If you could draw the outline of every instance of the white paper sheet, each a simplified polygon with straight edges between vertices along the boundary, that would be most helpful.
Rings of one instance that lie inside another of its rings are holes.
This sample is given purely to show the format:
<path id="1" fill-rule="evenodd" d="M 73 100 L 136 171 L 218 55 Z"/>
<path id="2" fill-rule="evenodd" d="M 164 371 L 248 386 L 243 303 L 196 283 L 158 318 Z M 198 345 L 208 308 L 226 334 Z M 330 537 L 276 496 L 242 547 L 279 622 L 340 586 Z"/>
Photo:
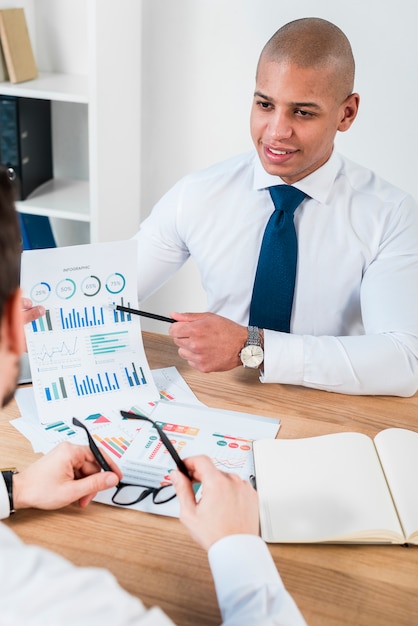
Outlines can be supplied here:
<path id="1" fill-rule="evenodd" d="M 113 303 L 137 308 L 136 256 L 137 252 L 136 241 L 127 241 L 25 251 L 22 256 L 22 268 L 21 285 L 25 296 L 29 297 L 34 305 L 41 304 L 46 308 L 46 313 L 42 318 L 26 325 L 25 329 L 35 397 L 39 417 L 43 423 L 55 422 L 58 414 L 64 421 L 76 413 L 85 415 L 105 410 L 127 408 L 134 404 L 146 408 L 148 403 L 159 399 L 158 391 L 151 375 L 143 347 L 139 317 L 113 310 L 108 306 Z"/>

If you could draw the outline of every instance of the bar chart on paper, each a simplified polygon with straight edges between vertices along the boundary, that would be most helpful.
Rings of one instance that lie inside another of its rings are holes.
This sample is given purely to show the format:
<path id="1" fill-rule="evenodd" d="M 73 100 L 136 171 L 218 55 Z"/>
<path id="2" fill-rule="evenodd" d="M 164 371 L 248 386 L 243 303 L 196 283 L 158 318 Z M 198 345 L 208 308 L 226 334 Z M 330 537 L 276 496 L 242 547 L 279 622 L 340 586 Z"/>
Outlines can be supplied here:
<path id="1" fill-rule="evenodd" d="M 105 322 L 104 311 L 103 307 L 98 307 L 94 306 L 88 307 L 86 306 L 81 309 L 77 309 L 72 306 L 69 310 L 62 307 L 59 308 L 59 318 L 62 330 L 65 330 L 81 328 L 89 328 L 92 326 L 104 326 Z"/>
<path id="2" fill-rule="evenodd" d="M 97 444 L 104 448 L 111 456 L 113 455 L 117 460 L 121 459 L 124 454 L 129 447 L 132 442 L 132 439 L 129 439 L 123 436 L 118 436 L 104 437 L 99 434 L 95 433 L 93 436 Z"/>
<path id="3" fill-rule="evenodd" d="M 108 305 L 137 306 L 136 285 L 136 243 L 124 242 L 27 251 L 22 255 L 22 289 L 34 304 L 42 304 L 45 308 L 45 314 L 25 327 L 35 398 L 42 422 L 56 421 L 57 410 L 63 419 L 70 416 L 74 409 L 74 403 L 82 405 L 85 412 L 93 413 L 94 409 L 131 407 L 134 393 L 136 402 L 156 402 L 160 397 L 150 372 L 143 347 L 139 317 L 115 310 Z"/>
<path id="4" fill-rule="evenodd" d="M 86 417 L 84 421 L 96 443 L 102 448 L 117 462 L 119 462 L 128 449 L 132 442 L 136 429 L 124 428 L 123 420 L 117 423 L 115 428 L 115 422 L 109 417 L 101 413 L 94 413 Z"/>

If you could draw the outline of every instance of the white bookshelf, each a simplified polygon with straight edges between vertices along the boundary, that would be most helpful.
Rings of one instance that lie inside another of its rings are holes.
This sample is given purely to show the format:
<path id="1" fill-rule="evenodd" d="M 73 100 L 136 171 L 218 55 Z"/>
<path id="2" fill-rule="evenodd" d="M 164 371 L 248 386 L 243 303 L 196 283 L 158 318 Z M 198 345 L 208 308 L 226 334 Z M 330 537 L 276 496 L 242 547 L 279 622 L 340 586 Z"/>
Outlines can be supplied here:
<path id="1" fill-rule="evenodd" d="M 24 0 L 14 4 L 24 8 L 39 73 L 38 78 L 21 83 L 0 82 L 0 94 L 50 100 L 52 105 L 53 166 L 54 178 L 38 188 L 26 199 L 17 203 L 18 211 L 49 216 L 59 245 L 114 240 L 129 238 L 136 232 L 140 221 L 140 74 L 141 4 L 130 0 L 119 0 L 116 7 L 113 0 Z M 13 3 L 0 0 L 0 8 L 11 8 Z"/>
<path id="2" fill-rule="evenodd" d="M 88 76 L 53 73 L 49 72 L 39 72 L 38 78 L 21 83 L 13 84 L 10 82 L 0 82 L 0 93 L 3 95 L 9 95 L 32 98 L 44 99 L 54 101 L 62 101 L 78 103 L 88 103 L 89 97 L 88 80 Z"/>
<path id="3" fill-rule="evenodd" d="M 54 178 L 39 187 L 25 200 L 16 202 L 18 210 L 31 214 L 48 216 L 52 218 L 71 220 L 81 222 L 90 223 L 90 186 L 88 181 L 73 180 L 69 179 Z"/>

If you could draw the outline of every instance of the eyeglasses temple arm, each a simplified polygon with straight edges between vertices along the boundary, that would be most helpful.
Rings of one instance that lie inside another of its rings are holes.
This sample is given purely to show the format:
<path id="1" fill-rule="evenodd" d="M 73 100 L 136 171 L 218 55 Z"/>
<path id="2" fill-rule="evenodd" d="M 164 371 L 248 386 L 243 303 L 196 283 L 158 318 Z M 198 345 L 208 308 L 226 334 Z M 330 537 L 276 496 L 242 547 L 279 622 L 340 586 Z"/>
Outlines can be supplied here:
<path id="1" fill-rule="evenodd" d="M 171 443 L 167 436 L 161 428 L 151 419 L 147 417 L 124 411 L 120 411 L 122 416 L 127 419 L 137 419 L 147 421 L 153 424 L 160 436 L 164 444 L 170 453 L 178 468 L 190 481 L 191 477 L 189 473 L 185 464 L 178 454 L 174 447 Z"/>
<path id="2" fill-rule="evenodd" d="M 88 430 L 83 423 L 78 420 L 77 418 L 73 417 L 73 424 L 84 429 L 87 435 L 90 449 L 94 456 L 96 460 L 104 471 L 108 471 L 113 472 L 113 470 L 106 460 L 97 446 Z"/>

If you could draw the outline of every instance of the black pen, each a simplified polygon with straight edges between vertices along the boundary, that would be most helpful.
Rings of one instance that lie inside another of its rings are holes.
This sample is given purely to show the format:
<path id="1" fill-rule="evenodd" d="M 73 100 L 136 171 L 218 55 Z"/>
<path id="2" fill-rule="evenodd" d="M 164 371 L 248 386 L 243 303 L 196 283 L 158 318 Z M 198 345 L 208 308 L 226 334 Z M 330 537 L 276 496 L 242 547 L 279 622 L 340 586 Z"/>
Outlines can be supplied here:
<path id="1" fill-rule="evenodd" d="M 113 310 L 117 310 L 128 313 L 160 321 L 172 323 L 176 321 L 172 318 L 168 317 L 157 314 L 147 312 L 129 307 L 124 306 L 115 304 L 115 303 L 108 304 Z"/>

